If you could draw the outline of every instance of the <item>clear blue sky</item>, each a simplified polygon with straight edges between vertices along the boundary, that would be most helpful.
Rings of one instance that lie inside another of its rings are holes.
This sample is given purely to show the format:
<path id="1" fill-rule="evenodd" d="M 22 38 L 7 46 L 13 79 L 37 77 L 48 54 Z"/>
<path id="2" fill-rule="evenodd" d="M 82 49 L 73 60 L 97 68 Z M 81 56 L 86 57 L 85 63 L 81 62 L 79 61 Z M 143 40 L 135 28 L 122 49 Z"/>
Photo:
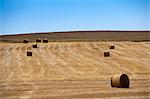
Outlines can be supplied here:
<path id="1" fill-rule="evenodd" d="M 55 31 L 84 30 L 150 30 L 150 0 L 0 0 L 0 34 L 24 33 L 37 32 Z"/>

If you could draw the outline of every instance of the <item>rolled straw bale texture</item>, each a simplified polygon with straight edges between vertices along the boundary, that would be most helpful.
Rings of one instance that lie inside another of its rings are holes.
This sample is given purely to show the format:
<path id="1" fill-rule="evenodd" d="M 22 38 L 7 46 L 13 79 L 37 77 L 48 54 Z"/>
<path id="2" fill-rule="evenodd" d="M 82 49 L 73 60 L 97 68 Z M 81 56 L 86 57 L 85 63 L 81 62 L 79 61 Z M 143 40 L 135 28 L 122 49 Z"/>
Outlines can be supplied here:
<path id="1" fill-rule="evenodd" d="M 129 88 L 129 77 L 125 74 L 118 74 L 111 77 L 111 86 L 114 87 L 125 88 Z"/>

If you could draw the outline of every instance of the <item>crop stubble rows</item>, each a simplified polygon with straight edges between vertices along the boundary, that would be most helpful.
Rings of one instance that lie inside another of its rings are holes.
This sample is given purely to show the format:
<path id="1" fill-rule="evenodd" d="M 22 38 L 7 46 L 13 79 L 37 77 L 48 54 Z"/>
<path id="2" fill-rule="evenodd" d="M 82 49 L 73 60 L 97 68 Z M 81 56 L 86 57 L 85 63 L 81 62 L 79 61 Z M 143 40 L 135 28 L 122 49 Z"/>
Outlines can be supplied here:
<path id="1" fill-rule="evenodd" d="M 148 42 L 86 42 L 71 42 L 67 43 L 63 42 L 62 43 L 58 42 L 45 44 L 39 43 L 37 49 L 32 49 L 33 55 L 32 57 L 26 57 L 26 50 L 31 49 L 32 43 L 26 44 L 21 44 L 17 43 L 11 44 L 1 44 L 0 48 L 1 52 L 0 63 L 0 97 L 5 98 L 38 98 L 47 98 L 51 97 L 56 98 L 74 98 L 72 97 L 81 98 L 111 98 L 115 97 L 116 98 L 128 96 L 130 98 L 149 98 L 150 96 L 150 61 L 150 43 Z M 110 87 L 110 77 L 117 73 L 124 73 L 128 74 L 131 80 L 131 87 L 128 89 L 119 89 Z M 111 55 L 110 57 L 103 57 L 103 51 L 110 51 Z M 108 46 L 112 44 L 116 46 L 114 50 L 110 50 Z"/>

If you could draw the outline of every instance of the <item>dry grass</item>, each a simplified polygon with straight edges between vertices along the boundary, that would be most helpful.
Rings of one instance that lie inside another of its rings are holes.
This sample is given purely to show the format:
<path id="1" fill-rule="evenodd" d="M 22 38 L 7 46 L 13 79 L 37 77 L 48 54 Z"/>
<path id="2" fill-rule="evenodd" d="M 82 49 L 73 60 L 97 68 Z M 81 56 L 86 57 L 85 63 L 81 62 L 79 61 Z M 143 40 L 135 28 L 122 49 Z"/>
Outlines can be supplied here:
<path id="1" fill-rule="evenodd" d="M 150 60 L 150 42 L 51 42 L 46 44 L 38 44 L 38 49 L 32 49 L 33 55 L 32 57 L 27 57 L 26 54 L 27 49 L 31 48 L 33 43 L 26 44 L 20 43 L 0 43 L 0 94 L 0 98 L 20 99 L 25 98 L 25 99 L 32 98 L 36 99 L 39 98 L 43 99 L 44 98 L 55 98 L 59 99 L 74 98 L 124 98 L 128 97 L 129 99 L 136 98 L 140 98 L 146 99 L 150 98 Z M 125 73 L 129 76 L 131 84 L 129 89 L 111 88 L 110 79 L 111 76 L 118 73 Z M 110 50 L 111 57 L 103 57 L 103 51 L 106 50 Z M 115 49 L 109 49 L 109 45 L 115 45 Z"/>

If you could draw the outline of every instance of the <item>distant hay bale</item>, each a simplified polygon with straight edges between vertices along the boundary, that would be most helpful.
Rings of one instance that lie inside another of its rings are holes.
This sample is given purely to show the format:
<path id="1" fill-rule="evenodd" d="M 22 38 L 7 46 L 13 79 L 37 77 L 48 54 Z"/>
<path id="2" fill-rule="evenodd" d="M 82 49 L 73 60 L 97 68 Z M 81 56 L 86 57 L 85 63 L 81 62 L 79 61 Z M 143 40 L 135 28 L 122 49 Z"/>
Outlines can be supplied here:
<path id="1" fill-rule="evenodd" d="M 37 41 L 35 42 L 41 42 L 41 39 L 39 38 L 35 40 Z"/>
<path id="2" fill-rule="evenodd" d="M 118 74 L 111 77 L 111 86 L 114 87 L 125 88 L 129 88 L 129 77 L 125 74 Z"/>
<path id="3" fill-rule="evenodd" d="M 104 57 L 109 57 L 110 55 L 110 53 L 108 52 L 104 52 Z"/>
<path id="4" fill-rule="evenodd" d="M 43 43 L 48 43 L 48 39 L 43 39 Z"/>
<path id="5" fill-rule="evenodd" d="M 33 44 L 32 46 L 33 48 L 37 48 L 37 44 Z"/>
<path id="6" fill-rule="evenodd" d="M 32 51 L 27 51 L 27 56 L 32 56 Z"/>
<path id="7" fill-rule="evenodd" d="M 23 43 L 28 43 L 29 42 L 26 38 L 25 40 L 24 38 Z"/>
<path id="8" fill-rule="evenodd" d="M 115 47 L 116 46 L 112 45 L 111 44 L 110 49 L 115 49 Z"/>

